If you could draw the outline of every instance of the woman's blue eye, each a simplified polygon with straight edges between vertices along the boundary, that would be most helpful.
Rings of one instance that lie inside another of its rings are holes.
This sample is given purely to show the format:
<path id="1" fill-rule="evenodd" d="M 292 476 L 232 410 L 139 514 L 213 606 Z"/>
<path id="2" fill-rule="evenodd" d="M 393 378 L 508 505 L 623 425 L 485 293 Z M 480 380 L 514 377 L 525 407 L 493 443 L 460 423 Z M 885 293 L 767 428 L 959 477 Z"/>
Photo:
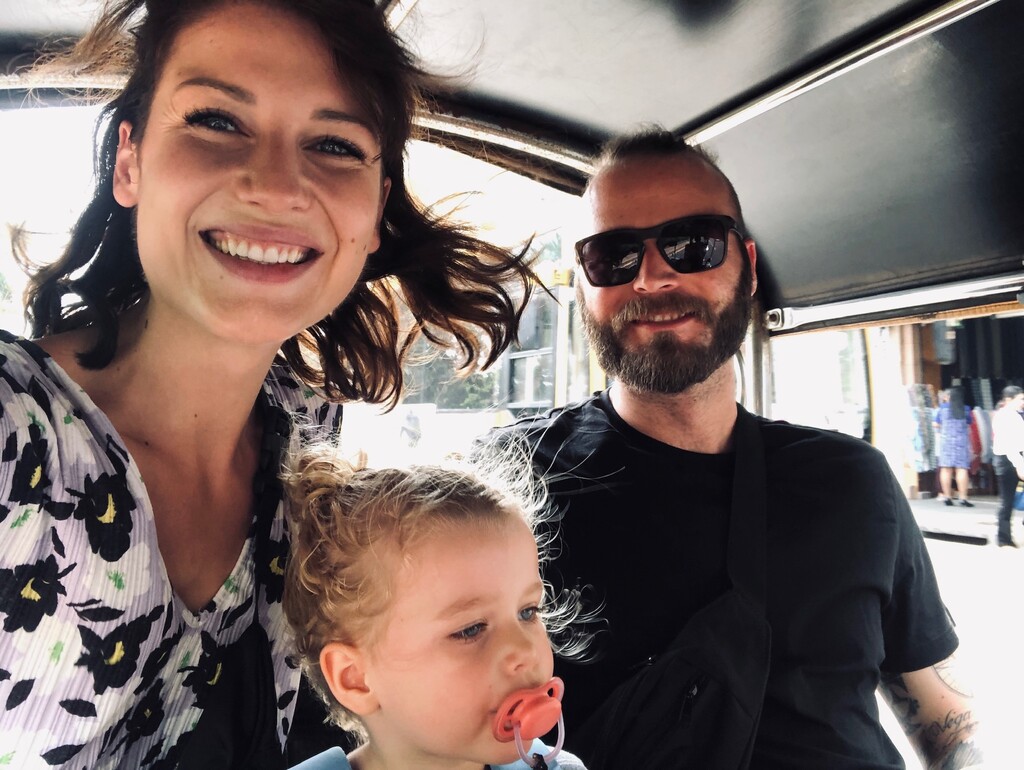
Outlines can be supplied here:
<path id="1" fill-rule="evenodd" d="M 342 157 L 351 157 L 361 161 L 366 159 L 366 154 L 359 148 L 351 142 L 332 136 L 325 136 L 316 140 L 313 144 L 314 149 L 318 152 L 333 156 Z"/>
<path id="2" fill-rule="evenodd" d="M 537 619 L 541 608 L 534 606 L 530 606 L 519 611 L 519 620 L 526 622 L 531 622 Z"/>
<path id="3" fill-rule="evenodd" d="M 486 623 L 476 623 L 465 628 L 450 635 L 451 638 L 461 641 L 470 641 L 476 639 L 483 633 L 486 628 Z"/>
<path id="4" fill-rule="evenodd" d="M 218 132 L 238 132 L 238 128 L 233 118 L 221 112 L 213 110 L 197 110 L 186 115 L 185 122 L 191 126 L 198 126 Z"/>

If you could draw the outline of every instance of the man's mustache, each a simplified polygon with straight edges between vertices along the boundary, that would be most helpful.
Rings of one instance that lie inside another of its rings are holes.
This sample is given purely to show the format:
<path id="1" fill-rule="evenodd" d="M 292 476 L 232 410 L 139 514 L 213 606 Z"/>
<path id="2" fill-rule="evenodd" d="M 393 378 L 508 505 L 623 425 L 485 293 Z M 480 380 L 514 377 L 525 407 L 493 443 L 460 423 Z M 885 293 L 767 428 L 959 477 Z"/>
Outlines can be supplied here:
<path id="1" fill-rule="evenodd" d="M 676 295 L 671 296 L 635 298 L 626 303 L 611 319 L 611 327 L 617 331 L 622 331 L 629 323 L 648 320 L 659 315 L 689 315 L 706 324 L 711 324 L 714 319 L 714 314 L 708 302 L 699 298 Z"/>

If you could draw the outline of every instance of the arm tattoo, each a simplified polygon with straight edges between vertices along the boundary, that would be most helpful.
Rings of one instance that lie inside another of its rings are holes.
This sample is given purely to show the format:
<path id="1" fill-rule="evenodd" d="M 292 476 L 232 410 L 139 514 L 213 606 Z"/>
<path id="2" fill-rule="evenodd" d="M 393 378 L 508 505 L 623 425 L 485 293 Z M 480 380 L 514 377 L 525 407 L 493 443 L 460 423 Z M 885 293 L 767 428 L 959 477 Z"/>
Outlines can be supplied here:
<path id="1" fill-rule="evenodd" d="M 934 767 L 940 770 L 957 770 L 974 766 L 982 762 L 982 751 L 970 740 L 977 724 L 971 711 L 967 710 L 951 709 L 942 717 L 924 725 L 921 720 L 921 704 L 912 695 L 901 674 L 883 674 L 880 682 L 882 692 L 906 735 L 917 739 Z M 948 670 L 942 670 L 936 665 L 936 671 L 943 683 L 958 693 L 962 693 L 951 684 Z"/>
<path id="2" fill-rule="evenodd" d="M 971 742 L 965 742 L 954 747 L 938 766 L 938 770 L 960 770 L 979 766 L 983 763 L 984 759 L 982 752 Z"/>
<path id="3" fill-rule="evenodd" d="M 954 663 L 954 656 L 952 656 L 934 665 L 933 667 L 940 680 L 952 691 L 963 697 L 970 698 L 974 695 L 956 674 L 956 667 Z"/>
<path id="4" fill-rule="evenodd" d="M 965 767 L 976 763 L 980 757 L 980 753 L 970 740 L 972 733 L 977 725 L 970 711 L 958 711 L 950 710 L 943 718 L 934 721 L 925 729 L 924 737 L 936 758 L 941 757 L 944 762 L 938 767 L 950 769 Z"/>
<path id="5" fill-rule="evenodd" d="M 911 737 L 921 730 L 921 725 L 916 719 L 920 709 L 918 701 L 911 696 L 902 676 L 898 674 L 883 673 L 880 682 L 882 692 L 905 734 Z"/>

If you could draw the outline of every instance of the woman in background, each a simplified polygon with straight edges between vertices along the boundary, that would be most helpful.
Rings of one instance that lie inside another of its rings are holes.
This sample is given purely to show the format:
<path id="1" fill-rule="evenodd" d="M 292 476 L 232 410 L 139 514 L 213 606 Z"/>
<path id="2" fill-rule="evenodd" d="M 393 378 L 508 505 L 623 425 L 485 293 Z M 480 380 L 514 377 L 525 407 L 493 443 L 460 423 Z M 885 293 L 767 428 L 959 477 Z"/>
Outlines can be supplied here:
<path id="1" fill-rule="evenodd" d="M 935 416 L 935 423 L 940 436 L 939 459 L 940 472 L 939 476 L 942 495 L 946 506 L 953 506 L 952 481 L 955 473 L 960 506 L 973 507 L 969 499 L 969 487 L 970 447 L 968 433 L 972 418 L 971 410 L 965 408 L 963 390 L 960 386 L 954 386 L 944 393 L 948 395 L 941 400 Z"/>

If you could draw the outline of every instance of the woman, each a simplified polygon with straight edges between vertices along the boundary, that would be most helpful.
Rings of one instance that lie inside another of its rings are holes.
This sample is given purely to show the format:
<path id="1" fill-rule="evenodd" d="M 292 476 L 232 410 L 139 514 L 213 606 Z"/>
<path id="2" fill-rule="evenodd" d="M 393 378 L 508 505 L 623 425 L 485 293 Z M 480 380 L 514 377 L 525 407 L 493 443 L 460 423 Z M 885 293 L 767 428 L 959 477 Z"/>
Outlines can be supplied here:
<path id="1" fill-rule="evenodd" d="M 336 431 L 342 414 L 329 402 L 352 399 L 394 403 L 400 394 L 402 361 L 418 333 L 459 346 L 466 366 L 492 363 L 511 339 L 528 290 L 529 271 L 520 260 L 428 217 L 409 197 L 403 177 L 403 154 L 417 97 L 426 82 L 370 0 L 148 0 L 117 0 L 65 64 L 86 77 L 113 66 L 129 71 L 127 85 L 108 106 L 97 152 L 98 186 L 60 261 L 36 272 L 27 296 L 35 341 L 0 340 L 0 400 L 4 448 L 0 474 L 0 605 L 0 688 L 3 755 L 14 766 L 122 767 L 277 766 L 294 706 L 298 675 L 287 659 L 291 639 L 279 604 L 286 538 L 276 479 L 280 451 L 293 437 L 288 413 L 304 413 L 304 423 Z"/>
<path id="2" fill-rule="evenodd" d="M 945 505 L 953 507 L 952 488 L 952 480 L 955 469 L 957 487 L 961 507 L 974 507 L 969 500 L 969 472 L 970 462 L 969 427 L 972 421 L 972 412 L 965 408 L 963 392 L 961 386 L 954 386 L 940 394 L 940 403 L 935 415 L 935 423 L 940 435 L 939 449 L 940 483 Z"/>
<path id="3" fill-rule="evenodd" d="M 1024 480 L 1024 418 L 1021 414 L 1024 409 L 1024 390 L 1017 386 L 1010 385 L 1003 389 L 1000 404 L 992 419 L 994 468 L 997 478 L 1000 497 L 1000 507 L 998 513 L 998 546 L 1017 548 L 1011 534 L 1013 506 L 1018 480 Z"/>

